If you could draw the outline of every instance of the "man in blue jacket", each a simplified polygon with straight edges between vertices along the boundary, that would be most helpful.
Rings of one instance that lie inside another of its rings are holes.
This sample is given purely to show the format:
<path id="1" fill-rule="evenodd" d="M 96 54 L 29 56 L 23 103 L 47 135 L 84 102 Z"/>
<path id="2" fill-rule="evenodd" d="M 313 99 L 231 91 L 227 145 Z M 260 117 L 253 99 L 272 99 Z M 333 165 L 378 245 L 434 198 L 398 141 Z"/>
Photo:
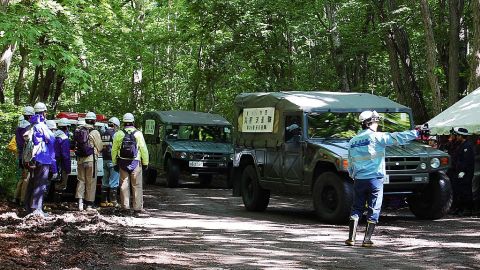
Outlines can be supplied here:
<path id="1" fill-rule="evenodd" d="M 415 139 L 419 136 L 419 132 L 415 130 L 391 133 L 377 132 L 380 119 L 380 115 L 375 111 L 365 111 L 360 114 L 359 119 L 363 129 L 354 137 L 350 140 L 348 152 L 349 164 L 348 170 L 351 178 L 354 179 L 354 201 L 351 213 L 349 227 L 349 238 L 344 242 L 352 247 L 355 243 L 356 229 L 360 218 L 363 214 L 366 203 L 367 205 L 367 226 L 364 239 L 362 245 L 364 247 L 370 247 L 374 244 L 371 240 L 375 225 L 378 221 L 380 214 L 383 197 L 383 183 L 386 176 L 385 161 L 385 147 L 393 145 L 403 145 Z"/>
<path id="2" fill-rule="evenodd" d="M 22 160 L 23 155 L 23 151 L 25 144 L 24 135 L 31 127 L 29 120 L 31 116 L 35 114 L 34 108 L 30 106 L 26 106 L 23 110 L 23 119 L 24 120 L 20 121 L 15 133 L 16 144 L 18 151 L 18 161 L 20 173 L 20 178 L 17 184 L 15 194 L 15 203 L 22 205 L 25 199 L 26 192 L 30 176 L 28 168 L 26 168 L 22 165 L 24 164 Z"/>
<path id="3" fill-rule="evenodd" d="M 28 185 L 25 202 L 25 207 L 28 213 L 32 213 L 45 218 L 45 214 L 42 208 L 44 195 L 48 182 L 50 168 L 55 161 L 54 156 L 54 145 L 55 139 L 53 133 L 48 128 L 45 123 L 46 119 L 46 113 L 47 109 L 45 103 L 39 102 L 34 105 L 35 115 L 31 117 L 30 122 L 33 126 L 32 131 L 32 139 L 33 143 L 32 158 L 31 160 L 23 160 L 26 166 L 30 167 L 33 171 L 33 179 L 30 180 Z"/>
<path id="4" fill-rule="evenodd" d="M 55 189 L 59 191 L 65 190 L 68 180 L 68 176 L 71 172 L 70 141 L 68 135 L 68 131 L 69 121 L 65 118 L 61 118 L 58 123 L 58 130 L 54 131 L 55 140 L 55 144 L 54 146 L 58 172 L 60 176 L 60 181 L 56 184 Z"/>

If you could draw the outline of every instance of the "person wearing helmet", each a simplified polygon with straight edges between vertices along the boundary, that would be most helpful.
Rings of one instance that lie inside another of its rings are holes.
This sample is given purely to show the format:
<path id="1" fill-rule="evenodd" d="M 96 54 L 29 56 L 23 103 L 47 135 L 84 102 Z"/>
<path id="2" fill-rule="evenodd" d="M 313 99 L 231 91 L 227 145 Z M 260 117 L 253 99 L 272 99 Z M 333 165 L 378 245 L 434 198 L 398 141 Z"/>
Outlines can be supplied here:
<path id="1" fill-rule="evenodd" d="M 32 117 L 35 113 L 33 107 L 29 106 L 25 106 L 22 113 L 21 120 L 19 119 L 18 125 L 15 132 L 15 136 L 17 151 L 20 178 L 17 184 L 14 197 L 14 202 L 20 205 L 22 205 L 24 201 L 30 175 L 30 171 L 22 165 L 24 164 L 22 159 L 25 142 L 24 134 L 30 130 L 32 126 L 29 121 L 30 117 Z"/>
<path id="2" fill-rule="evenodd" d="M 469 216 L 472 214 L 473 206 L 473 201 L 472 182 L 474 177 L 475 155 L 475 151 L 473 143 L 469 139 L 471 135 L 467 129 L 462 127 L 454 127 L 451 132 L 451 133 L 455 135 L 458 146 L 457 146 L 455 154 L 454 169 L 452 177 L 453 181 L 452 182 L 453 196 L 456 208 L 453 214 L 457 214 L 463 216 Z"/>
<path id="3" fill-rule="evenodd" d="M 68 128 L 70 124 L 68 119 L 64 118 L 61 118 L 58 123 L 58 131 L 54 132 L 55 140 L 55 154 L 56 158 L 57 166 L 60 176 L 59 180 L 55 187 L 56 191 L 65 191 L 68 179 L 68 176 L 71 172 L 70 144 L 69 133 Z"/>
<path id="4" fill-rule="evenodd" d="M 56 159 L 55 146 L 56 141 L 54 141 L 54 150 L 52 153 L 51 152 L 53 161 L 50 167 L 49 180 L 47 183 L 46 187 L 45 194 L 44 196 L 48 199 L 52 196 L 51 189 L 50 191 L 51 183 L 52 181 L 56 181 L 56 180 L 58 176 L 58 171 Z M 46 124 L 50 131 L 51 131 L 54 135 L 57 130 L 57 125 L 55 121 L 53 120 L 46 120 Z"/>
<path id="5" fill-rule="evenodd" d="M 149 160 L 148 150 L 147 149 L 143 134 L 134 127 L 134 116 L 130 113 L 126 113 L 123 117 L 124 129 L 115 133 L 112 148 L 112 160 L 115 170 L 120 171 L 121 199 L 121 205 L 123 209 L 128 210 L 130 209 L 130 185 L 133 192 L 133 208 L 135 213 L 139 213 L 143 212 L 142 167 L 145 171 L 148 168 Z"/>
<path id="6" fill-rule="evenodd" d="M 100 206 L 103 207 L 111 206 L 118 207 L 117 198 L 117 191 L 119 183 L 119 173 L 113 169 L 112 154 L 112 146 L 114 135 L 117 131 L 120 126 L 120 120 L 116 117 L 111 117 L 108 122 L 108 127 L 104 134 L 102 134 L 103 147 L 102 154 L 103 157 L 104 175 L 102 179 L 102 196 Z"/>
<path id="7" fill-rule="evenodd" d="M 97 164 L 98 156 L 103 147 L 103 145 L 99 131 L 94 128 L 96 120 L 96 114 L 92 112 L 87 112 L 85 119 L 85 125 L 81 126 L 76 130 L 74 135 L 77 163 L 78 179 L 76 191 L 76 197 L 78 200 L 78 210 L 83 211 L 85 205 L 88 211 L 94 208 L 94 203 L 96 190 L 97 168 Z"/>
<path id="8" fill-rule="evenodd" d="M 348 152 L 348 171 L 350 176 L 354 181 L 354 201 L 350 217 L 349 228 L 349 237 L 344 244 L 353 246 L 355 243 L 356 229 L 358 224 L 358 220 L 362 217 L 366 202 L 368 207 L 367 212 L 367 226 L 362 246 L 370 248 L 373 244 L 371 237 L 379 218 L 383 197 L 383 186 L 384 178 L 387 177 L 385 167 L 385 147 L 392 145 L 403 145 L 415 139 L 419 136 L 419 131 L 415 130 L 391 133 L 377 132 L 381 116 L 375 111 L 364 111 L 359 116 L 362 130 L 349 141 Z"/>
<path id="9" fill-rule="evenodd" d="M 25 160 L 25 154 L 23 161 L 26 167 L 27 165 L 33 173 L 33 179 L 30 180 L 28 184 L 25 201 L 25 207 L 28 213 L 32 213 L 39 216 L 44 217 L 46 215 L 43 211 L 43 202 L 44 196 L 47 186 L 52 164 L 55 162 L 54 157 L 54 135 L 47 126 L 45 122 L 47 109 L 45 103 L 39 102 L 34 105 L 35 114 L 30 118 L 30 122 L 33 126 L 32 128 L 31 139 L 33 146 L 31 153 L 31 160 Z"/>

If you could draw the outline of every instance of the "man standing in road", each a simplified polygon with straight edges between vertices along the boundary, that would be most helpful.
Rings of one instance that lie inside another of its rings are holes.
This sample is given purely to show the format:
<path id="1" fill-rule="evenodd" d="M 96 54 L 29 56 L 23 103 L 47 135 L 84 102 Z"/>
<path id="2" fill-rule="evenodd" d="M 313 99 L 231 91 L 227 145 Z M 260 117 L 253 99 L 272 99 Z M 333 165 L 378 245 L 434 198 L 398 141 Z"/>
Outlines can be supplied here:
<path id="1" fill-rule="evenodd" d="M 403 145 L 415 139 L 419 136 L 419 132 L 415 130 L 400 132 L 389 133 L 377 132 L 380 119 L 380 115 L 375 111 L 364 111 L 358 116 L 362 126 L 362 130 L 354 137 L 349 141 L 348 158 L 348 169 L 350 177 L 354 180 L 354 201 L 351 213 L 349 227 L 349 238 L 344 242 L 352 247 L 355 243 L 356 231 L 358 223 L 364 212 L 365 204 L 368 206 L 367 213 L 367 225 L 362 247 L 371 247 L 373 244 L 371 237 L 380 215 L 381 208 L 383 197 L 383 184 L 386 177 L 385 160 L 385 147 L 392 145 Z"/>
<path id="2" fill-rule="evenodd" d="M 76 197 L 78 200 L 78 207 L 80 211 L 83 211 L 85 205 L 88 211 L 94 207 L 94 203 L 96 190 L 97 164 L 98 156 L 103 147 L 100 133 L 94 127 L 96 120 L 96 114 L 92 112 L 87 112 L 85 119 L 85 125 L 79 127 L 74 133 L 74 137 L 76 148 L 75 152 L 77 159 L 78 183 L 77 181 Z"/>
<path id="3" fill-rule="evenodd" d="M 30 176 L 29 169 L 24 167 L 24 163 L 22 159 L 23 155 L 23 150 L 25 146 L 25 142 L 24 135 L 32 126 L 29 121 L 31 116 L 35 114 L 34 108 L 30 106 L 26 106 L 23 110 L 23 120 L 19 121 L 18 127 L 16 129 L 15 136 L 19 167 L 20 171 L 20 178 L 17 184 L 15 192 L 15 202 L 21 205 L 24 201 L 28 183 Z"/>
<path id="4" fill-rule="evenodd" d="M 24 166 L 33 170 L 33 179 L 30 179 L 27 189 L 25 201 L 25 207 L 28 212 L 45 218 L 45 214 L 43 211 L 43 198 L 47 187 L 51 165 L 55 162 L 54 157 L 54 146 L 55 138 L 53 133 L 48 128 L 45 123 L 46 119 L 46 113 L 47 109 L 45 104 L 39 101 L 34 107 L 35 115 L 30 118 L 30 123 L 33 125 L 31 137 L 31 141 L 32 149 L 28 150 L 24 148 L 24 151 L 31 152 L 30 157 L 26 158 L 26 153 L 24 153 Z"/>
<path id="5" fill-rule="evenodd" d="M 453 130 L 453 134 L 455 134 L 458 145 L 455 156 L 456 157 L 453 178 L 454 196 L 455 200 L 458 204 L 456 214 L 468 216 L 472 214 L 473 201 L 472 182 L 474 175 L 475 157 L 474 144 L 469 140 L 470 134 L 466 128 L 460 127 L 455 127 Z"/>
<path id="6" fill-rule="evenodd" d="M 102 196 L 100 206 L 103 207 L 111 206 L 116 207 L 118 206 L 117 199 L 117 191 L 119 183 L 119 172 L 114 170 L 112 160 L 112 146 L 114 134 L 115 134 L 120 126 L 120 120 L 116 117 L 111 117 L 108 122 L 108 127 L 102 135 L 102 139 L 104 146 L 102 151 L 104 175 L 102 179 Z"/>
<path id="7" fill-rule="evenodd" d="M 115 133 L 112 148 L 112 160 L 115 170 L 120 171 L 121 201 L 121 205 L 123 209 L 128 210 L 130 209 L 130 185 L 133 192 L 133 209 L 136 214 L 143 212 L 143 190 L 142 167 L 144 171 L 148 168 L 149 158 L 147 147 L 142 133 L 134 127 L 134 116 L 130 113 L 126 113 L 123 117 L 124 129 Z"/>

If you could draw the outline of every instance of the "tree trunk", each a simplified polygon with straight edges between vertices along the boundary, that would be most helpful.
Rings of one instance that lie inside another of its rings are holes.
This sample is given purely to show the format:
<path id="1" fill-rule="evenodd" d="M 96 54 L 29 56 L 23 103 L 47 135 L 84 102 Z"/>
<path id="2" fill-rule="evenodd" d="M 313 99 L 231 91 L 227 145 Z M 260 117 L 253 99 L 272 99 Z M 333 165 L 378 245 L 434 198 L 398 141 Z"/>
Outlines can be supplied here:
<path id="1" fill-rule="evenodd" d="M 329 27 L 330 28 L 326 30 L 331 34 L 329 36 L 333 61 L 335 66 L 336 72 L 341 84 L 341 90 L 345 92 L 349 92 L 350 88 L 347 73 L 342 46 L 341 43 L 340 34 L 338 29 L 337 16 L 337 9 L 338 7 L 336 3 L 329 2 L 325 4 L 325 10 L 328 21 Z"/>
<path id="2" fill-rule="evenodd" d="M 468 86 L 468 91 L 470 92 L 480 87 L 480 0 L 472 0 L 472 10 L 473 32 L 471 40 L 472 46 L 471 56 L 470 63 L 470 76 Z"/>
<path id="3" fill-rule="evenodd" d="M 20 68 L 17 81 L 15 85 L 14 92 L 14 104 L 16 105 L 20 105 L 21 99 L 20 97 L 26 92 L 27 88 L 27 83 L 26 79 L 28 64 L 28 51 L 25 46 L 24 44 L 21 44 L 19 48 L 21 59 L 19 67 Z"/>
<path id="4" fill-rule="evenodd" d="M 51 67 L 49 67 L 46 72 L 45 76 L 42 81 L 39 95 L 40 99 L 39 100 L 45 103 L 48 99 L 52 88 L 52 85 L 54 81 L 56 72 L 55 68 Z"/>
<path id="5" fill-rule="evenodd" d="M 419 123 L 425 123 L 428 119 L 428 114 L 422 92 L 418 85 L 415 75 L 412 61 L 410 53 L 409 42 L 408 36 L 405 29 L 396 24 L 391 24 L 390 28 L 386 32 L 386 37 L 385 41 L 388 49 L 393 84 L 400 100 L 405 101 L 406 105 L 412 108 L 414 119 Z M 387 0 L 385 3 L 387 4 L 388 16 L 381 2 L 377 6 L 380 19 L 382 23 L 390 22 L 392 20 L 388 17 L 395 16 L 392 14 L 397 8 L 396 4 L 394 0 Z"/>
<path id="6" fill-rule="evenodd" d="M 132 88 L 129 105 L 131 105 L 130 110 L 132 112 L 136 112 L 138 107 L 137 105 L 143 103 L 142 97 L 143 97 L 142 89 L 143 83 L 143 70 L 142 57 L 141 46 L 143 38 L 143 27 L 145 16 L 145 9 L 144 0 L 132 0 L 132 6 L 134 7 L 136 18 L 134 27 L 139 39 L 137 42 L 139 53 L 135 55 L 134 64 L 134 69 L 132 75 Z"/>
<path id="7" fill-rule="evenodd" d="M 426 43 L 427 63 L 427 75 L 430 86 L 432 92 L 433 114 L 436 115 L 440 113 L 442 109 L 441 106 L 442 97 L 441 92 L 439 85 L 437 76 L 435 74 L 435 70 L 437 67 L 437 60 L 436 43 L 434 37 L 431 18 L 430 11 L 427 0 L 420 0 L 420 4 L 422 16 L 425 32 Z"/>
<path id="8" fill-rule="evenodd" d="M 15 49 L 16 45 L 17 44 L 10 44 L 3 47 L 0 56 L 0 103 L 5 103 L 5 81 L 7 80 L 8 76 L 8 72 Z M 0 3 L 0 12 L 5 12 L 7 7 L 9 3 L 9 0 L 1 0 Z"/>
<path id="9" fill-rule="evenodd" d="M 36 66 L 34 76 L 30 89 L 29 101 L 28 102 L 29 104 L 33 104 L 37 98 L 38 94 L 38 82 L 42 80 L 41 79 L 43 71 L 42 66 Z"/>
<path id="10" fill-rule="evenodd" d="M 448 78 L 448 104 L 451 105 L 458 101 L 459 89 L 459 55 L 460 43 L 459 39 L 460 27 L 460 18 L 464 0 L 449 0 L 449 41 Z"/>
<path id="11" fill-rule="evenodd" d="M 55 85 L 55 89 L 53 98 L 51 104 L 51 105 L 53 113 L 54 115 L 58 107 L 58 103 L 59 98 L 62 93 L 65 79 L 63 76 L 59 75 L 58 74 L 56 80 Z"/>

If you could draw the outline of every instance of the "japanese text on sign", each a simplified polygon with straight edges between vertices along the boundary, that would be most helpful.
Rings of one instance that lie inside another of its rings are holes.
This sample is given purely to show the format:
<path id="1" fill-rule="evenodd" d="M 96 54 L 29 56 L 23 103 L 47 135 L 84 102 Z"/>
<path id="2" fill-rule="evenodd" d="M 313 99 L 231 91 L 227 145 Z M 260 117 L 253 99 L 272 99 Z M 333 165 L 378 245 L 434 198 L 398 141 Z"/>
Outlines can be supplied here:
<path id="1" fill-rule="evenodd" d="M 155 130 L 155 120 L 146 120 L 145 125 L 145 134 L 153 135 Z"/>
<path id="2" fill-rule="evenodd" d="M 252 108 L 244 109 L 243 113 L 243 117 L 242 132 L 273 132 L 274 116 L 275 108 L 271 107 L 267 107 L 263 108 Z"/>

